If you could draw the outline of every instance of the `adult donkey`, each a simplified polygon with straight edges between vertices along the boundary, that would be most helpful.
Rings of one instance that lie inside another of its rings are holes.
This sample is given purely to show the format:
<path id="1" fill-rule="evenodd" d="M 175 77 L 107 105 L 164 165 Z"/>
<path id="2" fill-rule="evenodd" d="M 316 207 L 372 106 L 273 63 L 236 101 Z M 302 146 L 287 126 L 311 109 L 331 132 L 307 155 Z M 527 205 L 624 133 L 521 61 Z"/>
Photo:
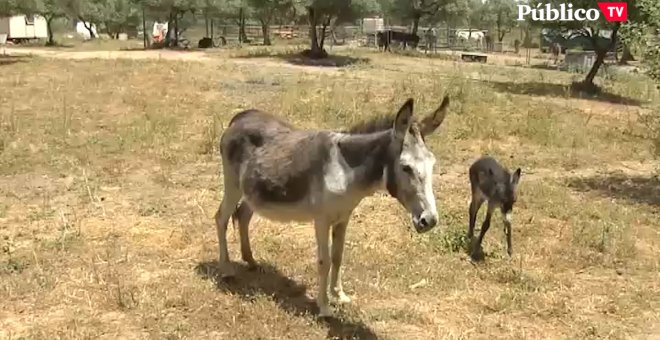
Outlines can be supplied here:
<path id="1" fill-rule="evenodd" d="M 342 287 L 340 272 L 347 224 L 352 212 L 362 199 L 383 187 L 411 213 L 413 226 L 420 233 L 430 230 L 437 224 L 438 218 L 432 182 L 435 157 L 426 146 L 424 137 L 436 130 L 444 119 L 449 100 L 446 96 L 438 109 L 417 123 L 413 116 L 413 99 L 408 99 L 395 116 L 376 118 L 354 126 L 347 131 L 313 130 L 300 129 L 268 113 L 257 110 L 242 111 L 234 116 L 222 136 L 220 145 L 224 178 L 224 196 L 215 217 L 219 242 L 219 265 L 223 278 L 234 276 L 227 249 L 226 232 L 230 217 L 238 222 L 242 259 L 252 267 L 256 266 L 250 246 L 248 226 L 254 212 L 272 221 L 314 221 L 317 246 L 319 287 L 317 301 L 320 317 L 331 316 L 327 297 L 328 275 L 332 264 L 330 275 L 331 294 L 341 303 L 350 302 Z M 329 232 L 332 227 L 332 250 L 329 249 Z"/>

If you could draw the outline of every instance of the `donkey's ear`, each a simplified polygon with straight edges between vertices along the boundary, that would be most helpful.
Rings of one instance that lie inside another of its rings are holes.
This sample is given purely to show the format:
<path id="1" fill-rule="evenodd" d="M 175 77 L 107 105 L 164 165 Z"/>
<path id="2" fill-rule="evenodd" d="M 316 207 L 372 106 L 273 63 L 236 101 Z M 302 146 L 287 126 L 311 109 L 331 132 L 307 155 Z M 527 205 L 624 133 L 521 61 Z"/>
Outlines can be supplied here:
<path id="1" fill-rule="evenodd" d="M 520 179 L 521 174 L 521 170 L 519 167 L 513 174 L 511 178 L 511 184 L 515 186 L 516 185 L 518 184 Z"/>
<path id="2" fill-rule="evenodd" d="M 412 123 L 413 105 L 413 99 L 409 98 L 403 105 L 399 110 L 396 116 L 393 128 L 395 136 L 403 138 L 409 129 Z"/>
<path id="3" fill-rule="evenodd" d="M 445 118 L 449 104 L 449 97 L 445 96 L 442 102 L 438 108 L 431 114 L 425 117 L 421 122 L 420 127 L 420 131 L 423 137 L 429 135 L 435 131 L 442 123 Z"/>

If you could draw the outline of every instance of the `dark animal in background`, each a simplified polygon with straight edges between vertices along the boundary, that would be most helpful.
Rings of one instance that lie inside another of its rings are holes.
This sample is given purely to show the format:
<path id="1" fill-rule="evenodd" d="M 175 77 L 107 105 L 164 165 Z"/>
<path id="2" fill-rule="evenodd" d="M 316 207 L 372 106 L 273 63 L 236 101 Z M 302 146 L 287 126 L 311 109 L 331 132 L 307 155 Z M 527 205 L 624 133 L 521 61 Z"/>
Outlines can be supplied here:
<path id="1" fill-rule="evenodd" d="M 511 219 L 513 206 L 517 199 L 517 188 L 521 174 L 521 169 L 519 168 L 512 174 L 504 167 L 493 158 L 489 156 L 484 156 L 473 163 L 469 169 L 469 176 L 472 196 L 469 211 L 469 221 L 468 238 L 471 243 L 471 257 L 476 260 L 481 259 L 483 254 L 482 249 L 482 242 L 484 237 L 490 226 L 490 222 L 493 211 L 498 207 L 502 214 L 507 245 L 507 255 L 512 256 L 511 227 Z M 488 202 L 487 213 L 480 231 L 478 239 L 474 240 L 474 229 L 478 212 L 484 202 Z"/>
<path id="2" fill-rule="evenodd" d="M 486 50 L 489 52 L 491 52 L 494 50 L 494 46 L 493 39 L 490 33 L 487 33 L 484 38 L 486 46 Z"/>
<path id="3" fill-rule="evenodd" d="M 554 60 L 553 64 L 557 64 L 558 60 L 559 62 L 559 57 L 562 52 L 562 47 L 559 43 L 555 42 L 550 45 L 550 51 Z"/>
<path id="4" fill-rule="evenodd" d="M 516 39 L 515 41 L 514 39 L 514 50 L 516 54 L 519 54 L 520 50 L 520 44 L 521 46 L 520 40 Z"/>
<path id="5" fill-rule="evenodd" d="M 404 50 L 408 46 L 415 48 L 419 45 L 419 36 L 409 33 L 401 32 L 390 30 L 385 30 L 377 32 L 377 43 L 380 51 L 381 46 L 384 51 L 388 51 L 392 41 L 397 41 L 402 43 Z"/>
<path id="6" fill-rule="evenodd" d="M 205 38 L 200 39 L 198 43 L 198 48 L 209 48 L 213 47 L 213 41 L 212 39 L 208 37 L 203 37 Z"/>

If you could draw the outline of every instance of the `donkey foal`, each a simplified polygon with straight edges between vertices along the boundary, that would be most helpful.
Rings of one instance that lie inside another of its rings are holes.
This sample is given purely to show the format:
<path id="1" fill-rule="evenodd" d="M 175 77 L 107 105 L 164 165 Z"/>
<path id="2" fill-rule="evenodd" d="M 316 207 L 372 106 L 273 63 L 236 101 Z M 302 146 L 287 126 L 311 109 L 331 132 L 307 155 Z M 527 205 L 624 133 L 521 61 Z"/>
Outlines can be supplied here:
<path id="1" fill-rule="evenodd" d="M 499 207 L 503 217 L 504 229 L 506 237 L 508 255 L 512 256 L 511 231 L 511 219 L 513 206 L 517 199 L 517 188 L 522 170 L 519 168 L 512 174 L 492 157 L 486 156 L 479 159 L 472 164 L 469 170 L 469 174 L 472 196 L 469 211 L 469 221 L 468 238 L 471 243 L 471 257 L 476 260 L 482 259 L 482 242 L 484 237 L 490 226 L 491 217 L 494 209 Z M 488 210 L 477 240 L 473 239 L 474 229 L 478 212 L 482 205 L 486 200 L 488 203 Z"/>

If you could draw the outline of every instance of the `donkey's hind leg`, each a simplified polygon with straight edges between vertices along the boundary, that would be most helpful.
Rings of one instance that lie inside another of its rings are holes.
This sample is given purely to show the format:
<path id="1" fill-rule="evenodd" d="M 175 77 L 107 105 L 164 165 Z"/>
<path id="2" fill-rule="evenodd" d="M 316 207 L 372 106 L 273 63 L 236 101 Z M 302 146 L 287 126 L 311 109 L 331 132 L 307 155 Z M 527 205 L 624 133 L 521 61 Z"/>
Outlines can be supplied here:
<path id="1" fill-rule="evenodd" d="M 471 256 L 473 260 L 483 260 L 483 255 L 484 257 L 482 246 L 483 239 L 489 228 L 490 227 L 491 219 L 494 209 L 494 205 L 489 202 L 487 211 L 486 216 L 483 223 L 481 227 L 480 233 L 472 248 L 472 252 Z"/>
<path id="2" fill-rule="evenodd" d="M 229 220 L 234 212 L 241 197 L 241 193 L 239 188 L 229 184 L 225 179 L 224 195 L 223 199 L 215 215 L 215 219 L 219 244 L 219 268 L 221 272 L 221 277 L 226 278 L 233 277 L 235 273 L 231 265 L 228 252 L 226 234 Z"/>
<path id="3" fill-rule="evenodd" d="M 242 201 L 239 205 L 235 211 L 233 216 L 239 227 L 240 240 L 241 248 L 241 253 L 243 261 L 245 261 L 250 269 L 256 268 L 257 264 L 253 257 L 252 251 L 250 246 L 249 231 L 249 226 L 251 219 L 253 215 L 253 211 L 245 201 Z"/>
<path id="4" fill-rule="evenodd" d="M 336 298 L 339 303 L 348 303 L 352 301 L 345 293 L 343 289 L 341 275 L 341 269 L 340 269 L 343 257 L 346 230 L 348 221 L 344 221 L 334 225 L 332 229 L 331 262 L 332 262 L 330 274 L 330 292 L 333 297 Z"/>

